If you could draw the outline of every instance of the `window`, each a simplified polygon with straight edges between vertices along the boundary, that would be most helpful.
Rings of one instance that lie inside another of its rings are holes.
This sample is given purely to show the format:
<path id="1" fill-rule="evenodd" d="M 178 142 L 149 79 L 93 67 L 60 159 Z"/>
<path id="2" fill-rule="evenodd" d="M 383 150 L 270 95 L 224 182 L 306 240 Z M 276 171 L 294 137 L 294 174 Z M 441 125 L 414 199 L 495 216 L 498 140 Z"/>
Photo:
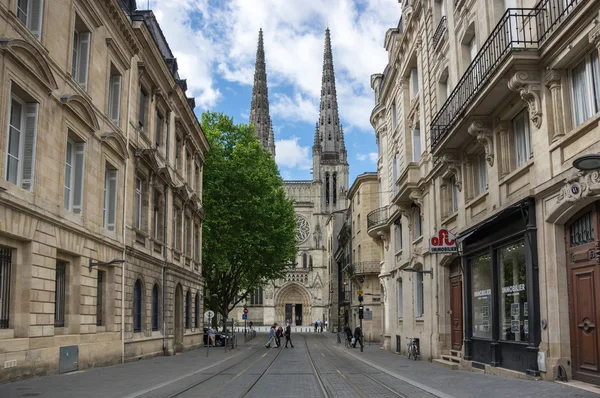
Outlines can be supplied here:
<path id="1" fill-rule="evenodd" d="M 162 139 L 163 117 L 158 111 L 156 114 L 156 132 L 155 137 L 156 147 L 158 147 L 161 145 Z"/>
<path id="2" fill-rule="evenodd" d="M 423 281 L 423 272 L 416 272 L 415 275 L 414 281 L 415 287 L 414 285 L 415 290 L 414 294 L 415 306 L 415 317 L 418 318 L 422 317 L 424 314 L 424 304 Z"/>
<path id="3" fill-rule="evenodd" d="M 402 247 L 402 225 L 400 221 L 400 219 L 399 219 L 395 221 L 394 226 L 394 230 L 395 248 L 395 252 L 401 251 Z"/>
<path id="4" fill-rule="evenodd" d="M 361 219 L 360 215 L 361 214 L 357 215 L 357 221 L 358 229 L 357 233 L 359 233 L 361 229 Z"/>
<path id="5" fill-rule="evenodd" d="M 134 225 L 136 229 L 141 229 L 142 212 L 142 200 L 143 184 L 142 179 L 136 176 L 135 183 L 134 208 Z"/>
<path id="6" fill-rule="evenodd" d="M 393 195 L 397 194 L 398 190 L 398 186 L 396 183 L 398 179 L 398 161 L 399 155 L 397 152 L 394 156 L 392 164 L 392 184 L 393 190 L 392 188 Z"/>
<path id="7" fill-rule="evenodd" d="M 471 271 L 472 316 L 472 323 L 473 337 L 486 338 L 488 339 L 492 337 L 492 278 L 491 259 L 489 254 L 486 254 L 469 260 Z"/>
<path id="8" fill-rule="evenodd" d="M 451 213 L 454 213 L 458 211 L 458 189 L 456 183 L 456 177 L 453 177 L 450 182 L 451 198 Z"/>
<path id="9" fill-rule="evenodd" d="M 199 328 L 200 324 L 200 300 L 199 293 L 196 293 L 195 298 L 195 307 L 194 314 L 195 321 L 194 323 L 196 328 Z"/>
<path id="10" fill-rule="evenodd" d="M 181 138 L 178 136 L 176 136 L 175 149 L 175 160 L 176 158 L 175 164 L 176 170 L 177 170 L 181 172 L 182 168 L 181 162 L 182 156 L 181 157 L 182 145 Z"/>
<path id="11" fill-rule="evenodd" d="M 531 155 L 530 133 L 529 124 L 529 120 L 526 112 L 523 112 L 513 120 L 514 137 L 516 156 L 516 168 L 518 168 L 525 164 L 529 159 Z"/>
<path id="12" fill-rule="evenodd" d="M 201 177 L 200 168 L 198 164 L 196 162 L 195 167 L 195 186 L 194 188 L 197 193 L 201 192 L 200 191 L 200 185 Z"/>
<path id="13" fill-rule="evenodd" d="M 421 149 L 421 140 L 420 129 L 417 127 L 413 132 L 412 138 L 413 150 L 413 162 L 420 162 L 422 150 Z"/>
<path id="14" fill-rule="evenodd" d="M 182 212 L 179 207 L 175 207 L 175 214 L 173 220 L 173 245 L 176 251 L 181 251 L 181 238 L 182 216 Z"/>
<path id="15" fill-rule="evenodd" d="M 193 169 L 192 164 L 193 162 L 191 153 L 188 151 L 186 151 L 186 163 L 187 175 L 186 173 L 187 183 L 191 186 L 192 184 L 192 175 Z"/>
<path id="16" fill-rule="evenodd" d="M 191 232 L 192 224 L 190 217 L 186 217 L 185 222 L 185 243 L 184 241 L 185 247 L 185 254 L 188 258 L 192 256 L 192 230 Z"/>
<path id="17" fill-rule="evenodd" d="M 487 165 L 486 161 L 485 152 L 478 155 L 478 183 L 479 193 L 483 193 L 488 189 L 487 170 Z"/>
<path id="18" fill-rule="evenodd" d="M 419 83 L 418 72 L 417 68 L 413 68 L 412 67 L 410 76 L 411 82 L 411 99 L 412 99 L 418 96 L 419 92 Z"/>
<path id="19" fill-rule="evenodd" d="M 41 34 L 41 30 L 43 10 L 43 0 L 18 0 L 17 5 L 17 17 L 35 37 L 40 38 Z"/>
<path id="20" fill-rule="evenodd" d="M 97 317 L 96 324 L 98 326 L 104 326 L 104 292 L 106 280 L 106 275 L 105 271 L 99 270 L 98 269 L 97 290 L 97 294 L 96 313 Z"/>
<path id="21" fill-rule="evenodd" d="M 416 205 L 413 210 L 414 228 L 414 234 L 413 238 L 417 238 L 422 236 L 423 235 L 422 224 L 422 217 L 420 213 L 420 208 Z"/>
<path id="22" fill-rule="evenodd" d="M 8 329 L 9 327 L 11 299 L 11 291 L 10 293 L 11 281 L 12 255 L 12 249 L 7 247 L 0 246 L 0 329 Z"/>
<path id="23" fill-rule="evenodd" d="M 259 287 L 255 289 L 251 295 L 251 305 L 262 305 L 263 303 L 263 291 L 262 287 Z"/>
<path id="24" fill-rule="evenodd" d="M 64 188 L 64 209 L 72 211 L 76 214 L 82 214 L 83 194 L 85 155 L 85 143 L 79 142 L 75 142 L 71 139 L 67 140 L 66 150 Z"/>
<path id="25" fill-rule="evenodd" d="M 398 318 L 401 319 L 403 318 L 403 292 L 402 279 L 397 280 L 397 306 Z"/>
<path id="26" fill-rule="evenodd" d="M 306 253 L 303 253 L 302 258 L 302 263 L 303 269 L 307 269 L 307 267 L 308 257 Z"/>
<path id="27" fill-rule="evenodd" d="M 73 47 L 72 68 L 71 73 L 76 82 L 85 90 L 87 90 L 89 59 L 91 35 L 88 28 L 84 24 L 82 20 L 76 15 L 74 32 Z"/>
<path id="28" fill-rule="evenodd" d="M 447 77 L 442 80 L 440 80 L 439 85 L 438 95 L 439 99 L 439 107 L 440 107 L 444 104 L 448 97 L 448 79 Z"/>
<path id="29" fill-rule="evenodd" d="M 473 62 L 477 54 L 477 46 L 476 37 L 473 37 L 469 44 L 469 52 L 470 62 Z"/>
<path id="30" fill-rule="evenodd" d="M 143 87 L 141 87 L 140 90 L 138 117 L 139 126 L 141 129 L 145 125 L 146 105 L 147 107 L 148 95 L 146 91 L 145 91 Z"/>
<path id="31" fill-rule="evenodd" d="M 66 263 L 60 261 L 56 263 L 55 280 L 55 301 L 54 324 L 55 327 L 65 327 L 65 304 L 66 276 Z"/>
<path id="32" fill-rule="evenodd" d="M 576 127 L 582 123 L 600 110 L 600 64 L 597 50 L 595 50 L 585 56 L 583 60 L 576 66 L 571 71 L 573 105 L 574 120 Z"/>
<path id="33" fill-rule="evenodd" d="M 6 180 L 30 192 L 33 187 L 35 160 L 37 125 L 39 103 L 26 103 L 20 98 L 12 93 L 9 120 L 9 130 L 7 136 Z M 11 91 L 14 87 L 11 84 Z"/>
<path id="34" fill-rule="evenodd" d="M 201 261 L 200 260 L 200 233 L 199 226 L 196 222 L 194 225 L 194 260 L 197 262 Z"/>
<path id="35" fill-rule="evenodd" d="M 133 332 L 141 332 L 142 328 L 142 301 L 143 297 L 141 280 L 137 279 L 134 286 L 133 309 Z"/>
<path id="36" fill-rule="evenodd" d="M 189 290 L 188 290 L 186 294 L 185 307 L 185 328 L 190 330 L 191 326 L 191 294 Z"/>
<path id="37" fill-rule="evenodd" d="M 105 171 L 104 196 L 104 208 L 103 213 L 104 227 L 110 231 L 116 231 L 116 217 L 117 195 L 117 170 L 108 167 L 107 164 Z"/>
<path id="38" fill-rule="evenodd" d="M 521 341 L 528 341 L 529 337 L 527 288 L 526 273 L 525 248 L 524 241 L 518 242 L 498 249 L 498 256 L 500 271 L 499 307 L 501 328 L 500 335 L 500 340 Z"/>
<path id="39" fill-rule="evenodd" d="M 357 204 L 360 205 L 360 190 L 358 190 L 357 193 Z"/>
<path id="40" fill-rule="evenodd" d="M 161 194 L 159 190 L 154 190 L 153 201 L 153 235 L 154 239 L 159 240 L 161 236 L 161 210 L 160 212 L 161 204 Z"/>
<path id="41" fill-rule="evenodd" d="M 158 284 L 154 284 L 152 292 L 152 331 L 158 331 L 159 329 L 159 288 Z"/>
<path id="42" fill-rule="evenodd" d="M 396 105 L 395 101 L 394 101 L 391 106 L 392 125 L 392 130 L 393 132 L 396 128 L 397 124 L 397 114 Z"/>
<path id="43" fill-rule="evenodd" d="M 111 74 L 109 82 L 109 98 L 108 113 L 109 117 L 112 121 L 118 125 L 120 124 L 120 113 L 121 81 L 122 79 L 120 73 L 119 75 L 114 66 L 111 66 Z"/>

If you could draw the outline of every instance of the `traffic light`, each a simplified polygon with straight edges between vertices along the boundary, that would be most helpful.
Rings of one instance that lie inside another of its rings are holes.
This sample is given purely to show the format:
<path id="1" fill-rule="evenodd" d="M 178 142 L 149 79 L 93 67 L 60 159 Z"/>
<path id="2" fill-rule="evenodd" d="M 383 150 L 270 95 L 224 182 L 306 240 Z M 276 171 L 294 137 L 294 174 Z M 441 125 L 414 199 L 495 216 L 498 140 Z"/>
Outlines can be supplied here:
<path id="1" fill-rule="evenodd" d="M 362 319 L 360 320 L 364 319 L 363 306 L 361 306 L 363 305 L 359 306 L 359 319 Z"/>
<path id="2" fill-rule="evenodd" d="M 358 296 L 358 300 L 359 302 L 363 302 L 363 297 L 360 293 Z"/>

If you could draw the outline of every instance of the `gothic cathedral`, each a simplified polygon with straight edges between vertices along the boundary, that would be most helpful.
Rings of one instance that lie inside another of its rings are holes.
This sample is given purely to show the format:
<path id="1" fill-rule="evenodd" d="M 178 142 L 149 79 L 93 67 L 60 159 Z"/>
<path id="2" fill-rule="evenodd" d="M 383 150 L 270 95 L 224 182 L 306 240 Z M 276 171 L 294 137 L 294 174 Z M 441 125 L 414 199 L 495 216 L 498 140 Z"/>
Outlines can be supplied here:
<path id="1" fill-rule="evenodd" d="M 294 326 L 309 326 L 317 320 L 327 321 L 327 309 L 329 298 L 329 288 L 325 232 L 325 225 L 332 212 L 343 212 L 347 208 L 346 195 L 348 188 L 348 170 L 347 155 L 342 127 L 339 119 L 333 60 L 329 28 L 325 33 L 325 42 L 319 119 L 316 123 L 312 150 L 313 160 L 313 180 L 299 180 L 283 181 L 287 197 L 293 200 L 298 222 L 298 252 L 294 268 L 289 270 L 284 278 L 272 281 L 263 288 L 254 292 L 247 303 L 249 311 L 248 318 L 256 325 L 281 324 L 290 319 Z M 255 133 L 266 150 L 275 156 L 275 142 L 269 110 L 267 79 L 262 29 L 259 34 L 251 107 L 250 122 L 255 126 Z"/>

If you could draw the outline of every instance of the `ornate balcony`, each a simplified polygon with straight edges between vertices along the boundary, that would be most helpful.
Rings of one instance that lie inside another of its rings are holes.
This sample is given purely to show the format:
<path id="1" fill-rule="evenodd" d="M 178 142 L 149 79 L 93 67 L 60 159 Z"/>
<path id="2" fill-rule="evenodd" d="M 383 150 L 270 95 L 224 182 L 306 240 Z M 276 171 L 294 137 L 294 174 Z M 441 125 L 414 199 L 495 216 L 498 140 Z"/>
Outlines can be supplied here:
<path id="1" fill-rule="evenodd" d="M 440 21 L 436 30 L 433 37 L 433 47 L 436 48 L 441 39 L 446 32 L 447 30 L 446 16 L 443 16 Z"/>
<path id="2" fill-rule="evenodd" d="M 508 9 L 504 14 L 481 48 L 444 104 L 432 120 L 431 127 L 432 151 L 434 155 L 453 138 L 451 133 L 457 129 L 466 114 L 475 113 L 473 108 L 478 105 L 477 114 L 489 114 L 509 92 L 505 79 L 502 79 L 509 66 L 529 64 L 537 65 L 538 56 L 535 51 L 557 31 L 560 24 L 565 21 L 580 4 L 585 2 L 582 0 L 542 0 L 534 9 Z M 461 141 L 447 145 L 452 148 L 460 147 Z"/>
<path id="3" fill-rule="evenodd" d="M 347 269 L 348 274 L 352 278 L 363 276 L 370 274 L 377 275 L 380 273 L 381 265 L 380 261 L 368 261 L 364 262 L 359 262 L 351 264 Z"/>
<path id="4" fill-rule="evenodd" d="M 367 215 L 367 231 L 370 237 L 375 237 L 377 232 L 383 227 L 385 226 L 388 220 L 388 206 L 385 206 L 372 211 Z"/>

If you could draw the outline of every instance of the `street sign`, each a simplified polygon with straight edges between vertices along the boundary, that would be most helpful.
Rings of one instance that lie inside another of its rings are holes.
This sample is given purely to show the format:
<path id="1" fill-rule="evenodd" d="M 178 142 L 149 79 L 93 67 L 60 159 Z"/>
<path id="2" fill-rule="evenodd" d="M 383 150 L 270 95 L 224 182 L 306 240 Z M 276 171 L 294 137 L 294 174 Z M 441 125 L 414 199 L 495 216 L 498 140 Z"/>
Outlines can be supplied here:
<path id="1" fill-rule="evenodd" d="M 247 320 L 247 314 L 245 313 L 243 314 L 242 315 L 242 320 Z"/>
<path id="2" fill-rule="evenodd" d="M 207 311 L 206 310 L 204 317 L 205 315 L 205 318 L 209 320 L 213 318 L 214 316 L 214 312 L 211 310 Z"/>
<path id="3" fill-rule="evenodd" d="M 358 295 L 362 295 L 363 294 L 363 290 L 358 290 Z"/>
<path id="4" fill-rule="evenodd" d="M 244 308 L 243 312 L 244 314 L 248 314 L 248 308 Z"/>

